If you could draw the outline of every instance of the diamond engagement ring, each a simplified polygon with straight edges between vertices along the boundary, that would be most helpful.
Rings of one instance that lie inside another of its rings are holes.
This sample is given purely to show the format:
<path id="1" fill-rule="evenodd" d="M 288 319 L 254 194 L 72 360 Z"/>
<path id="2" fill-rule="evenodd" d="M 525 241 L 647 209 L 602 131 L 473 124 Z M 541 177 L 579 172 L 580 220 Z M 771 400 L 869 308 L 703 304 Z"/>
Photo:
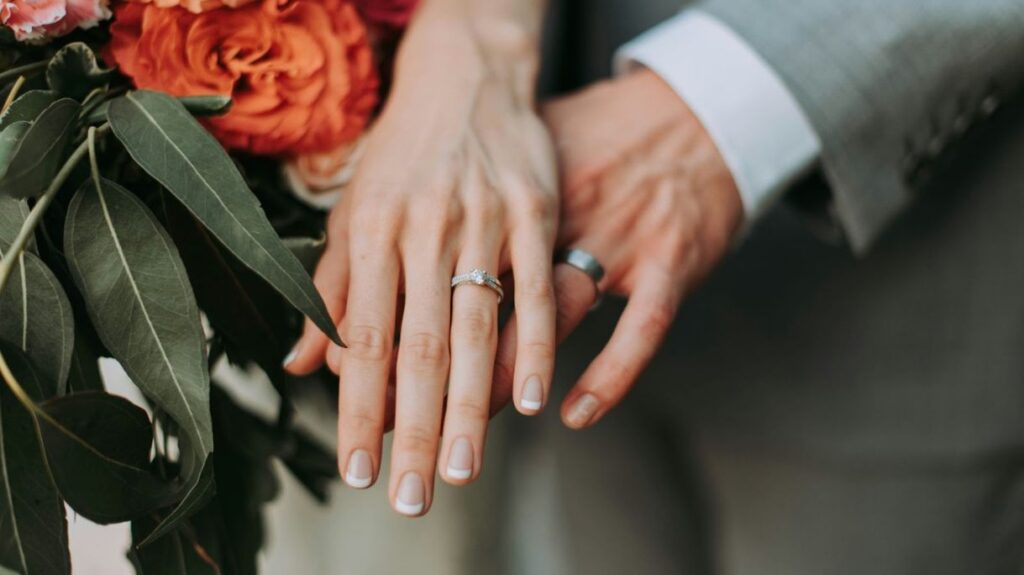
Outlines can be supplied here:
<path id="1" fill-rule="evenodd" d="M 473 269 L 468 273 L 457 275 L 452 278 L 450 287 L 455 288 L 464 284 L 472 284 L 489 288 L 497 294 L 499 303 L 503 300 L 504 294 L 502 285 L 498 278 L 491 274 L 481 269 Z"/>

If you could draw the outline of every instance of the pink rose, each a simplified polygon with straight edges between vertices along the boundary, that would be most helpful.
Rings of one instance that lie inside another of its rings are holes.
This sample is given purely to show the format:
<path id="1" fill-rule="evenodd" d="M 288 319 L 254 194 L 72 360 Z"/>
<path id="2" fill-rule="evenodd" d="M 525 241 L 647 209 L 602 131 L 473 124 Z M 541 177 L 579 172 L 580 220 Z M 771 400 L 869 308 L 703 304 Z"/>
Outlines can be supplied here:
<path id="1" fill-rule="evenodd" d="M 67 34 L 76 28 L 89 28 L 110 17 L 111 13 L 107 6 L 107 0 L 0 0 L 0 23 L 12 29 L 18 41 L 38 41 Z"/>
<path id="2" fill-rule="evenodd" d="M 355 0 L 358 9 L 368 23 L 395 28 L 401 28 L 406 26 L 420 0 Z"/>

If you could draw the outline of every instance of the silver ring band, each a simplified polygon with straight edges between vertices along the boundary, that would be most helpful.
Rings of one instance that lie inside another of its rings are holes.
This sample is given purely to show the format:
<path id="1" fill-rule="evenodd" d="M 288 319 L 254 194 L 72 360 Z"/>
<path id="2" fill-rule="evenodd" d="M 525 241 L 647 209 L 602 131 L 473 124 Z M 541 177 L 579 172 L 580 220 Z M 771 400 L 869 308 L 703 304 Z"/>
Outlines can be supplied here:
<path id="1" fill-rule="evenodd" d="M 472 284 L 489 288 L 497 294 L 499 303 L 503 300 L 504 294 L 503 288 L 499 279 L 495 276 L 481 269 L 473 269 L 468 273 L 457 275 L 452 278 L 451 285 L 453 289 L 464 284 Z"/>
<path id="2" fill-rule="evenodd" d="M 567 250 L 560 255 L 559 259 L 560 263 L 564 263 L 577 269 L 591 278 L 597 287 L 605 275 L 605 271 L 603 267 L 593 255 L 581 249 L 572 248 Z"/>
<path id="3" fill-rule="evenodd" d="M 594 287 L 596 294 L 596 298 L 590 310 L 598 308 L 603 301 L 603 293 L 600 287 L 600 282 L 604 278 L 605 272 L 604 268 L 596 258 L 588 252 L 582 249 L 572 248 L 561 253 L 558 258 L 558 263 L 562 263 L 574 268 L 588 276 L 593 282 Z"/>

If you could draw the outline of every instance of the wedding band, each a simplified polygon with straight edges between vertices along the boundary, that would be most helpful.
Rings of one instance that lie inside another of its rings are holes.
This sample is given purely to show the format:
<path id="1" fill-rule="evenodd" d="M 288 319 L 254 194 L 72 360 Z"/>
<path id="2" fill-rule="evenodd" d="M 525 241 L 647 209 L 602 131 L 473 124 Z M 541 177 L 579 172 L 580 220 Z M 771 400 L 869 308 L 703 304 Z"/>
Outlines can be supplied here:
<path id="1" fill-rule="evenodd" d="M 588 252 L 581 249 L 573 248 L 563 252 L 558 259 L 560 263 L 566 264 L 582 272 L 592 279 L 596 287 L 598 287 L 605 274 L 604 268 L 595 257 Z"/>
<path id="2" fill-rule="evenodd" d="M 451 285 L 453 289 L 464 284 L 472 284 L 487 287 L 494 291 L 498 297 L 498 304 L 502 301 L 504 294 L 503 288 L 500 280 L 492 274 L 480 269 L 473 269 L 468 273 L 457 275 L 452 278 Z"/>
<path id="3" fill-rule="evenodd" d="M 603 294 L 600 288 L 600 282 L 603 278 L 605 274 L 605 270 L 598 260 L 590 253 L 578 248 L 572 248 L 560 253 L 558 259 L 558 263 L 563 263 L 587 275 L 593 282 L 596 294 L 596 298 L 590 310 L 598 308 L 603 301 Z"/>

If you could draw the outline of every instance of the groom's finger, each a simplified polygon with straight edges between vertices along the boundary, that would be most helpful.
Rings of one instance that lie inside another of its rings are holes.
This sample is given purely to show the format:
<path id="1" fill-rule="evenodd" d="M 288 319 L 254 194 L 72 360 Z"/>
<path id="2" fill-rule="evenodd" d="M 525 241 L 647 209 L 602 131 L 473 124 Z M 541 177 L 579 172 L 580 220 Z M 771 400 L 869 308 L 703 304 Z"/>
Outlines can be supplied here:
<path id="1" fill-rule="evenodd" d="M 592 279 L 582 272 L 566 264 L 557 264 L 553 272 L 553 282 L 555 291 L 556 313 L 556 342 L 561 343 L 571 334 L 585 317 L 596 301 L 599 295 Z M 518 333 L 517 319 L 514 314 L 505 326 L 500 339 L 496 357 L 490 411 L 491 417 L 505 407 L 512 397 Z"/>
<path id="2" fill-rule="evenodd" d="M 561 414 L 564 423 L 571 428 L 580 429 L 596 422 L 625 396 L 657 351 L 673 321 L 681 298 L 681 282 L 662 269 L 651 267 L 638 274 L 636 286 L 608 344 L 591 364 L 563 402 Z"/>

